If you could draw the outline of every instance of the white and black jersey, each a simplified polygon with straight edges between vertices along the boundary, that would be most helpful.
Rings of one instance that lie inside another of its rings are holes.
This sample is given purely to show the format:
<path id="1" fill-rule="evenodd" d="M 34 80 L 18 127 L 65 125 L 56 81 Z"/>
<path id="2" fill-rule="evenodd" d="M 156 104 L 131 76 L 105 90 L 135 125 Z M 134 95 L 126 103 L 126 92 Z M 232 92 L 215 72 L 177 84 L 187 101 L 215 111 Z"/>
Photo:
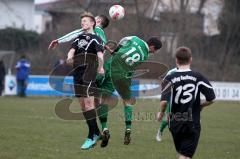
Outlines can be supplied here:
<path id="1" fill-rule="evenodd" d="M 163 93 L 162 98 L 162 100 L 170 101 L 170 113 L 171 117 L 170 124 L 170 128 L 172 123 L 179 123 L 179 124 L 183 123 L 187 121 L 193 122 L 194 125 L 200 125 L 200 113 L 201 109 L 200 104 L 200 93 L 202 93 L 205 97 L 207 101 L 211 101 L 215 99 L 215 95 L 212 87 L 209 81 L 203 76 L 199 73 L 192 71 L 190 69 L 186 70 L 176 70 L 176 72 L 167 76 L 166 75 L 165 81 L 168 81 L 171 85 L 171 91 L 169 88 L 167 93 Z"/>
<path id="2" fill-rule="evenodd" d="M 84 53 L 88 53 L 97 54 L 97 52 L 102 51 L 103 51 L 103 45 L 102 41 L 100 37 L 94 34 L 86 33 L 82 33 L 84 34 L 81 34 L 76 38 L 72 44 L 72 48 L 74 48 L 76 50 L 75 55 L 81 54 Z"/>
<path id="3" fill-rule="evenodd" d="M 103 52 L 103 48 L 102 41 L 97 35 L 94 34 L 84 33 L 80 35 L 74 40 L 74 41 L 71 48 L 75 49 L 74 57 L 73 62 L 74 60 L 73 67 L 74 86 L 75 90 L 75 96 L 79 97 L 84 96 L 88 96 L 92 95 L 97 92 L 94 90 L 96 86 L 96 79 L 98 63 L 98 58 L 97 53 L 99 52 Z"/>
<path id="4" fill-rule="evenodd" d="M 177 69 L 176 72 L 166 76 L 165 80 L 162 85 L 163 89 L 162 96 L 162 101 L 170 101 L 169 127 L 170 131 L 172 135 L 175 147 L 178 153 L 185 156 L 192 158 L 194 154 L 197 147 L 200 135 L 201 128 L 200 121 L 200 113 L 201 109 L 200 102 L 200 94 L 202 93 L 205 97 L 207 101 L 211 101 L 215 99 L 215 95 L 212 87 L 208 80 L 203 76 L 199 73 L 191 71 L 190 69 L 186 70 Z"/>
<path id="5" fill-rule="evenodd" d="M 84 71 L 87 65 L 92 67 L 93 69 L 93 66 L 96 66 L 97 58 L 97 53 L 101 51 L 102 53 L 103 51 L 103 47 L 102 40 L 97 35 L 88 33 L 82 33 L 84 34 L 80 34 L 74 41 L 71 48 L 73 48 L 75 49 L 74 60 L 75 67 L 79 67 L 77 69 L 77 71 L 83 70 L 81 71 Z"/>

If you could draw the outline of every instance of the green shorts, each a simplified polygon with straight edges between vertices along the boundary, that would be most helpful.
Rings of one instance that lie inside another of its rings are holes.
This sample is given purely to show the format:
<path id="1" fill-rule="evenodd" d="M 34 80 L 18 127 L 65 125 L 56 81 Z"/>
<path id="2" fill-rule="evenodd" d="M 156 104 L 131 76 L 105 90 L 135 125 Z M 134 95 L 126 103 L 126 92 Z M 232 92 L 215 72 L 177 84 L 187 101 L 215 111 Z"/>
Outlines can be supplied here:
<path id="1" fill-rule="evenodd" d="M 105 76 L 97 75 L 96 82 L 97 80 L 96 84 L 97 82 L 97 87 L 99 88 L 102 95 L 103 96 L 111 96 L 113 94 L 114 90 L 115 90 L 111 79 L 110 76 L 105 77 L 107 76 Z"/>
<path id="2" fill-rule="evenodd" d="M 111 96 L 113 93 L 115 89 L 114 88 L 110 74 L 110 67 L 111 61 L 106 61 L 104 64 L 104 68 L 105 72 L 104 76 L 98 74 L 96 78 L 96 83 L 98 88 L 100 89 L 102 96 Z"/>
<path id="3" fill-rule="evenodd" d="M 114 87 L 117 91 L 120 96 L 125 100 L 128 100 L 132 98 L 131 87 L 131 83 L 133 75 L 133 71 L 134 72 L 131 68 L 127 67 L 124 63 L 122 63 L 121 59 L 119 60 L 115 55 L 112 59 L 111 68 L 111 76 Z M 116 57 L 116 60 L 114 60 L 114 57 Z"/>
<path id="4" fill-rule="evenodd" d="M 113 77 L 113 82 L 114 86 L 118 93 L 121 97 L 122 99 L 127 100 L 131 99 L 132 96 L 131 91 L 131 79 L 127 78 L 122 78 L 114 79 Z"/>

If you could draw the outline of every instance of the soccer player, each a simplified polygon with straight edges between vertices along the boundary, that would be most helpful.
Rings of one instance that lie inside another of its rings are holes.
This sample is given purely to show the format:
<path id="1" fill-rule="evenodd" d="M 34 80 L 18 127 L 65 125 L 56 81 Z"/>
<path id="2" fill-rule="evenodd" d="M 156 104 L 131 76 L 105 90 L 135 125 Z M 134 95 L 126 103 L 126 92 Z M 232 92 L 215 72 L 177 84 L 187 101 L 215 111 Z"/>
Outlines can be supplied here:
<path id="1" fill-rule="evenodd" d="M 97 86 L 100 90 L 101 96 L 102 101 L 104 101 L 110 98 L 111 98 L 112 95 L 115 89 L 112 82 L 111 75 L 110 67 L 111 65 L 111 58 L 104 63 L 104 68 L 105 72 L 104 76 L 98 75 L 96 80 L 97 82 Z M 104 102 L 100 103 L 97 103 L 97 107 L 98 107 L 97 111 L 98 115 L 102 128 L 102 138 L 101 147 L 106 147 L 110 138 L 110 133 L 107 124 L 107 120 L 109 108 L 110 105 Z"/>
<path id="2" fill-rule="evenodd" d="M 111 51 L 112 50 L 108 49 L 112 54 L 111 61 L 111 78 L 115 88 L 123 100 L 125 119 L 126 130 L 125 131 L 124 144 L 127 145 L 130 143 L 131 139 L 130 134 L 131 134 L 132 116 L 133 108 L 133 104 L 135 104 L 135 99 L 132 97 L 131 92 L 130 85 L 131 87 L 131 80 L 133 76 L 134 71 L 136 67 L 137 66 L 141 64 L 141 62 L 145 61 L 149 58 L 149 53 L 154 53 L 154 52 L 162 47 L 162 44 L 160 40 L 156 37 L 152 37 L 146 42 L 136 36 L 129 36 L 131 37 L 126 37 L 124 38 L 119 42 L 118 47 L 115 51 Z"/>
<path id="3" fill-rule="evenodd" d="M 212 87 L 208 80 L 204 76 L 197 72 L 191 70 L 190 67 L 192 61 L 192 57 L 191 50 L 186 47 L 179 47 L 176 51 L 176 63 L 178 70 L 174 73 L 170 75 L 166 76 L 165 81 L 167 81 L 163 85 L 164 90 L 171 90 L 165 93 L 163 92 L 160 105 L 161 107 L 161 112 L 158 113 L 158 120 L 161 121 L 163 117 L 168 101 L 170 102 L 169 128 L 173 138 L 176 150 L 179 154 L 179 159 L 188 159 L 193 157 L 199 141 L 201 127 L 200 122 L 200 113 L 203 108 L 212 104 L 214 99 L 215 99 L 215 95 Z M 200 103 L 200 92 L 204 95 L 206 99 L 204 102 Z M 167 89 L 167 86 L 171 86 L 170 89 Z"/>
<path id="4" fill-rule="evenodd" d="M 164 130 L 167 126 L 168 124 L 167 117 L 170 111 L 170 103 L 168 100 L 167 105 L 167 107 L 165 113 L 165 114 L 162 121 L 161 122 L 160 127 L 157 133 L 156 138 L 157 141 L 160 142 L 162 141 L 162 135 Z M 169 70 L 166 75 L 166 76 L 171 74 L 175 72 L 176 72 L 177 68 L 172 68 L 174 69 Z"/>
<path id="5" fill-rule="evenodd" d="M 100 135 L 100 132 L 96 120 L 96 114 L 94 100 L 94 96 L 96 85 L 96 73 L 104 74 L 103 61 L 103 49 L 102 42 L 100 38 L 94 34 L 93 28 L 94 28 L 96 24 L 95 19 L 90 13 L 84 13 L 81 17 L 81 24 L 83 33 L 78 36 L 74 41 L 71 48 L 68 53 L 68 57 L 67 62 L 73 64 L 73 70 L 74 70 L 73 74 L 74 84 L 75 96 L 79 98 L 79 102 L 81 107 L 89 129 L 88 137 L 84 143 L 81 147 L 83 149 L 89 149 L 95 145 Z M 98 64 L 98 69 L 97 67 Z"/>
<path id="6" fill-rule="evenodd" d="M 114 93 L 114 89 L 110 76 L 110 61 L 104 63 L 104 70 L 106 70 L 105 74 L 104 76 L 100 75 L 97 75 L 96 82 L 98 88 L 101 89 L 102 97 L 103 98 L 107 98 L 112 95 L 113 91 Z M 108 110 L 109 105 L 102 103 L 101 103 L 97 105 L 98 109 L 97 110 L 98 115 L 102 128 L 102 138 L 101 147 L 105 147 L 107 146 L 110 135 L 107 124 Z M 107 40 L 103 29 L 105 29 L 109 24 L 109 19 L 104 15 L 99 15 L 95 17 L 96 22 L 96 26 L 94 29 L 94 33 L 100 37 L 104 45 L 106 44 Z M 83 29 L 81 28 L 65 35 L 64 36 L 52 41 L 49 46 L 49 49 L 54 49 L 59 44 L 71 41 L 72 40 L 83 33 Z"/>

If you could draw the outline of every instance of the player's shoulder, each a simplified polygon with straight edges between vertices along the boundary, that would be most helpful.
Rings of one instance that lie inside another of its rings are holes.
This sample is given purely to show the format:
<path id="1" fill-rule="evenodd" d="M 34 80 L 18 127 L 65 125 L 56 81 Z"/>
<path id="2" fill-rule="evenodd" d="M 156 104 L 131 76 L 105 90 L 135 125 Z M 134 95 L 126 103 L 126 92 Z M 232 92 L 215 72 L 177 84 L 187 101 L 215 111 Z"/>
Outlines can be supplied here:
<path id="1" fill-rule="evenodd" d="M 174 73 L 169 73 L 168 75 L 168 72 L 164 78 L 164 80 L 170 80 L 175 77 Z"/>
<path id="2" fill-rule="evenodd" d="M 197 71 L 191 71 L 191 74 L 189 74 L 193 76 L 197 79 L 198 83 L 200 81 L 208 81 L 208 79 L 201 73 Z"/>
<path id="3" fill-rule="evenodd" d="M 174 74 L 172 73 L 176 72 L 177 68 L 172 68 L 174 69 L 170 69 L 166 74 L 164 77 L 164 79 L 169 79 L 171 74 Z"/>
<path id="4" fill-rule="evenodd" d="M 145 54 L 146 52 L 148 55 L 149 49 L 148 44 L 145 42 L 147 41 L 145 41 L 139 37 L 137 36 L 131 36 L 131 37 L 133 40 L 135 42 L 142 47 L 142 48 Z"/>
<path id="5" fill-rule="evenodd" d="M 95 27 L 94 30 L 95 33 L 104 33 L 104 30 L 100 27 Z"/>
<path id="6" fill-rule="evenodd" d="M 177 68 L 172 68 L 174 69 L 170 69 L 167 73 L 166 75 L 169 75 L 175 73 L 177 70 Z"/>
<path id="7" fill-rule="evenodd" d="M 102 44 L 103 42 L 102 38 L 98 35 L 95 34 L 95 38 L 97 41 L 97 42 Z"/>
<path id="8" fill-rule="evenodd" d="M 131 36 L 131 40 L 132 39 L 137 42 L 140 42 L 145 43 L 145 41 L 139 37 L 137 36 Z"/>
<path id="9" fill-rule="evenodd" d="M 183 75 L 187 75 L 194 76 L 195 73 L 191 70 L 189 69 L 185 70 L 181 70 L 177 68 L 172 68 L 174 69 L 169 70 L 166 75 L 165 78 L 166 79 L 171 79 L 177 77 L 179 77 Z"/>
<path id="10" fill-rule="evenodd" d="M 201 75 L 203 74 L 197 71 L 193 70 L 192 69 L 191 74 L 196 75 L 194 76 L 201 78 L 205 76 Z"/>

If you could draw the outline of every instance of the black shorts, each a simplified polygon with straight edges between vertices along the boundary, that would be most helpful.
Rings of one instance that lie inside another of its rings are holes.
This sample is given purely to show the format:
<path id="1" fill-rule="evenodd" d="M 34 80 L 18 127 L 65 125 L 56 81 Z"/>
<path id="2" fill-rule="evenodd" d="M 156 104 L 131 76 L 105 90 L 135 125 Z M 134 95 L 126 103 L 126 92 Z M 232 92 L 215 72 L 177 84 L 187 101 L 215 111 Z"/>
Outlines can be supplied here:
<path id="1" fill-rule="evenodd" d="M 184 156 L 192 158 L 196 150 L 198 143 L 200 135 L 200 128 L 196 128 L 192 131 L 187 133 L 183 133 L 171 132 L 174 142 L 176 150 L 179 154 L 184 155 Z"/>
<path id="2" fill-rule="evenodd" d="M 75 97 L 86 97 L 93 96 L 97 97 L 99 93 L 99 91 L 96 84 L 96 77 L 93 76 L 92 78 L 84 78 L 84 74 L 82 73 L 74 73 L 73 79 L 74 83 L 74 87 Z"/>

